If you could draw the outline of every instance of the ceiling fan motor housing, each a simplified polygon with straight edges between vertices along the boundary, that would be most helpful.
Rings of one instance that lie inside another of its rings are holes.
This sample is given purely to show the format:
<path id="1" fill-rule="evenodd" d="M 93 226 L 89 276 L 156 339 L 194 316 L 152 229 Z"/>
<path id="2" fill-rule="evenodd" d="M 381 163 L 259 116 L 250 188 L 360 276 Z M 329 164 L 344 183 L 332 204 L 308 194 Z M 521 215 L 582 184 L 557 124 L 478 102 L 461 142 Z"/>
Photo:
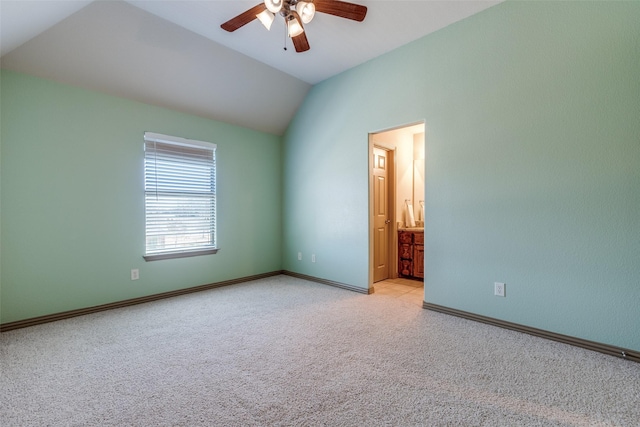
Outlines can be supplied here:
<path id="1" fill-rule="evenodd" d="M 265 0 L 265 4 L 269 10 L 274 11 L 270 7 L 270 5 L 280 5 L 280 8 L 278 12 L 282 17 L 288 18 L 291 14 L 292 11 L 296 11 L 298 4 L 302 4 L 305 6 L 309 5 L 313 5 L 313 0 L 305 0 L 307 1 L 299 0 Z M 310 6 L 313 7 L 313 11 L 315 11 L 315 6 Z M 302 11 L 298 11 L 299 14 Z"/>

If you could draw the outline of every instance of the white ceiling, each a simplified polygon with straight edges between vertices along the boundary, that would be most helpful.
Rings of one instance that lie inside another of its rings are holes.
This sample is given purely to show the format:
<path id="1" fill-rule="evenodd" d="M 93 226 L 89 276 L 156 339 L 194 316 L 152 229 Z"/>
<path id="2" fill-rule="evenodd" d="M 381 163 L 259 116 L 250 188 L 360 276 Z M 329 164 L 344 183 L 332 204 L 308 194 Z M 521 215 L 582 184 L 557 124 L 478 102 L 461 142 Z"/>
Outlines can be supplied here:
<path id="1" fill-rule="evenodd" d="M 269 32 L 256 20 L 232 33 L 221 30 L 220 24 L 257 4 L 259 0 L 237 1 L 117 0 L 102 1 L 78 0 L 0 0 L 0 41 L 2 67 L 58 81 L 167 107 L 279 135 L 283 133 L 310 86 L 494 5 L 503 0 L 379 1 L 352 0 L 368 7 L 367 18 L 360 23 L 320 13 L 305 27 L 311 50 L 297 54 L 288 40 L 284 51 L 284 23 L 278 16 Z M 163 65 L 163 72 L 149 72 L 148 61 Z"/>

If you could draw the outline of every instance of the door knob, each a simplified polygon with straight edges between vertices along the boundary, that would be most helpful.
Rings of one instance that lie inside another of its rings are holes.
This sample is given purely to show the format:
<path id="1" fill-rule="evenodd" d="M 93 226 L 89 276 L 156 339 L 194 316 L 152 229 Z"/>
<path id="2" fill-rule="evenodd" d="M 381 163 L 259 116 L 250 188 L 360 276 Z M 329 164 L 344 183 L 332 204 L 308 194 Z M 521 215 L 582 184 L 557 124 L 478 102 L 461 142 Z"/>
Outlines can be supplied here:
<path id="1" fill-rule="evenodd" d="M 389 224 L 391 222 L 388 218 L 386 221 L 385 219 L 385 224 Z"/>

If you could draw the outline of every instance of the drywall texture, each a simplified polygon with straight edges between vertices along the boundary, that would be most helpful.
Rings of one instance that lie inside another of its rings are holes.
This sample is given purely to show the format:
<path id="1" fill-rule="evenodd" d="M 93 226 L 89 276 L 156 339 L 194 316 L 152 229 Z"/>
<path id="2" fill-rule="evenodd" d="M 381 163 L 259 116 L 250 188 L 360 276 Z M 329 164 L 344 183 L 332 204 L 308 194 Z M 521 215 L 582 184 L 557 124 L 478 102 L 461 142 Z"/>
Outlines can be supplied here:
<path id="1" fill-rule="evenodd" d="M 284 268 L 364 288 L 368 287 L 368 133 L 424 119 L 426 123 L 426 301 L 440 305 L 607 344 L 640 350 L 640 97 L 640 2 L 505 2 L 313 87 L 285 136 L 284 161 Z M 296 260 L 297 251 L 317 253 L 317 263 Z M 493 282 L 506 282 L 506 298 L 493 296 Z"/>
<path id="2" fill-rule="evenodd" d="M 279 137 L 139 103 L 67 86 L 4 70 L 1 77 L 2 161 L 1 319 L 2 323 L 273 271 L 281 270 L 281 141 Z M 147 131 L 217 143 L 217 234 L 220 250 L 216 255 L 148 262 L 144 262 L 143 135 Z M 140 280 L 130 281 L 131 268 L 139 268 Z"/>

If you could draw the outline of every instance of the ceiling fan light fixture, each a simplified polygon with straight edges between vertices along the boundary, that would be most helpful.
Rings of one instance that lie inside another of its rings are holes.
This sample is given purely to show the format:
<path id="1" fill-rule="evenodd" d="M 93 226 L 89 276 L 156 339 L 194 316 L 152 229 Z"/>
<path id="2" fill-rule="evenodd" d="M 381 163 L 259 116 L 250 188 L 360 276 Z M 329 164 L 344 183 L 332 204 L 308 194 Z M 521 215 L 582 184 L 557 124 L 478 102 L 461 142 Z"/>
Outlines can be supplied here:
<path id="1" fill-rule="evenodd" d="M 275 14 L 278 13 L 282 9 L 284 0 L 264 0 L 265 5 L 269 11 Z"/>
<path id="2" fill-rule="evenodd" d="M 296 10 L 301 19 L 304 24 L 308 24 L 312 20 L 315 15 L 315 7 L 314 3 L 310 2 L 303 1 L 299 1 L 296 5 Z"/>
<path id="3" fill-rule="evenodd" d="M 289 37 L 294 37 L 298 36 L 304 32 L 304 29 L 298 20 L 298 19 L 292 16 L 287 22 L 288 32 Z"/>
<path id="4" fill-rule="evenodd" d="M 260 13 L 256 15 L 257 19 L 262 23 L 267 30 L 270 30 L 270 28 L 275 18 L 275 15 L 271 12 L 269 10 L 265 9 Z"/>

